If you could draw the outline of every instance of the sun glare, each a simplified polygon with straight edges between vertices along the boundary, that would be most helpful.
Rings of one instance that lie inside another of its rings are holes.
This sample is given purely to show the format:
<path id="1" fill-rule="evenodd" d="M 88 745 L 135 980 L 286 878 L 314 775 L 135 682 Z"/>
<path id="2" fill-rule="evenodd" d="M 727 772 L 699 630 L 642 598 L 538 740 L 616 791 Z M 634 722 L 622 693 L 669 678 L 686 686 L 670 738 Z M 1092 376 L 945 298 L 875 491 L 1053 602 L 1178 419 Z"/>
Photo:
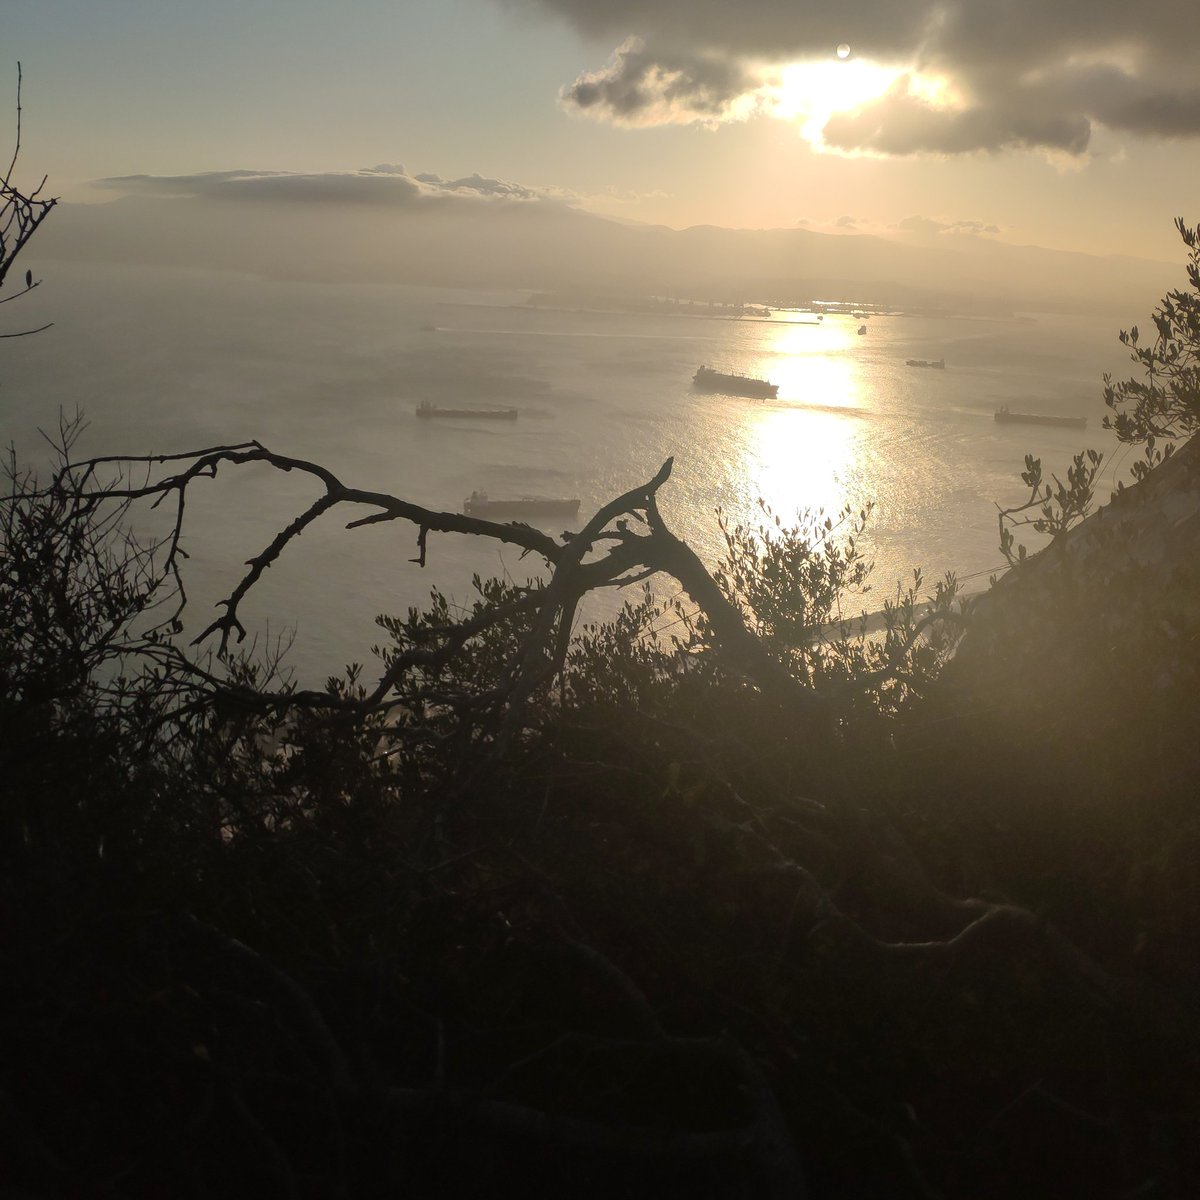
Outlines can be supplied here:
<path id="1" fill-rule="evenodd" d="M 846 500 L 846 483 L 856 463 L 859 428 L 853 418 L 815 409 L 765 406 L 749 415 L 751 426 L 746 467 L 747 497 L 761 497 L 786 522 L 806 508 L 836 512 Z"/>
<path id="2" fill-rule="evenodd" d="M 883 66 L 863 59 L 851 58 L 844 60 L 796 63 L 783 68 L 774 92 L 774 116 L 798 123 L 804 138 L 815 144 L 820 144 L 823 126 L 834 113 L 850 111 L 882 95 L 902 72 L 900 68 Z"/>
<path id="3" fill-rule="evenodd" d="M 862 433 L 862 383 L 856 365 L 843 351 L 856 340 L 852 326 L 844 321 L 828 321 L 822 326 L 779 326 L 763 371 L 780 386 L 778 402 L 747 407 L 749 459 L 745 465 L 747 498 L 761 496 L 785 521 L 804 508 L 836 510 L 846 501 L 849 482 L 859 463 Z"/>

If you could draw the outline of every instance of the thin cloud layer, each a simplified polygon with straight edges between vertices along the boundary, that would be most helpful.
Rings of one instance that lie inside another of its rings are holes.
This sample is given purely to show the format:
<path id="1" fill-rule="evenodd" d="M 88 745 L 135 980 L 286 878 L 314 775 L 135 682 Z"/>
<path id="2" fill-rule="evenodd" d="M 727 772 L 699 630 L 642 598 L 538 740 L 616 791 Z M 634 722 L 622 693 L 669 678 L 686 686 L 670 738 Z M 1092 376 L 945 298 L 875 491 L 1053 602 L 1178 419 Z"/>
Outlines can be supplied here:
<path id="1" fill-rule="evenodd" d="M 997 225 L 973 219 L 957 220 L 940 220 L 920 215 L 913 215 L 898 221 L 896 229 L 903 232 L 929 236 L 936 236 L 944 234 L 961 234 L 984 235 L 997 234 L 1001 231 Z"/>
<path id="2" fill-rule="evenodd" d="M 96 180 L 97 187 L 126 194 L 277 202 L 355 204 L 404 209 L 487 202 L 570 202 L 570 194 L 558 188 L 537 189 L 476 174 L 451 180 L 427 172 L 409 176 L 399 164 L 382 164 L 356 172 L 302 173 L 238 170 L 173 176 L 134 175 Z"/>
<path id="3" fill-rule="evenodd" d="M 477 173 L 454 180 L 447 180 L 431 173 L 420 173 L 412 178 L 432 189 L 436 193 L 472 197 L 495 197 L 508 199 L 529 200 L 547 198 L 547 191 L 529 188 L 519 184 L 483 177 Z"/>
<path id="4" fill-rule="evenodd" d="M 581 75 L 562 91 L 562 103 L 571 110 L 621 124 L 716 123 L 770 110 L 772 71 L 790 62 L 832 59 L 837 44 L 849 43 L 854 57 L 894 67 L 898 79 L 884 94 L 833 114 L 824 126 L 824 143 L 841 151 L 899 155 L 1039 148 L 1080 156 L 1088 149 L 1096 125 L 1133 136 L 1200 137 L 1200 88 L 1194 56 L 1200 41 L 1200 5 L 1194 0 L 1052 0 L 864 0 L 852 6 L 797 0 L 607 0 L 500 0 L 508 5 L 558 16 L 592 39 L 621 39 L 609 65 Z M 938 84 L 934 95 L 921 83 Z"/>
<path id="5" fill-rule="evenodd" d="M 884 223 L 866 217 L 844 214 L 832 219 L 820 219 L 803 216 L 796 218 L 793 223 L 797 227 L 825 233 L 852 234 L 893 239 L 896 234 L 907 235 L 907 240 L 931 241 L 942 236 L 967 235 L 982 238 L 1001 233 L 1000 227 L 993 223 L 971 218 L 931 217 L 915 213 L 895 222 Z"/>

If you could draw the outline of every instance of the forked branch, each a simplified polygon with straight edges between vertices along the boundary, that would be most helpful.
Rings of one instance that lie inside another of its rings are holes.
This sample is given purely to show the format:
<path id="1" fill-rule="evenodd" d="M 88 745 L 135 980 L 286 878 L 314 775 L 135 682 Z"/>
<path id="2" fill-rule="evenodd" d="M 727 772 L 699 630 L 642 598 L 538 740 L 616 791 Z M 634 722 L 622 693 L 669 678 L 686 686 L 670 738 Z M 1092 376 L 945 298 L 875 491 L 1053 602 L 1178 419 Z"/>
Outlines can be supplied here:
<path id="1" fill-rule="evenodd" d="M 708 617 L 718 650 L 732 670 L 749 678 L 766 694 L 803 715 L 825 714 L 825 700 L 790 676 L 748 628 L 740 610 L 728 600 L 694 552 L 671 533 L 658 510 L 655 496 L 670 477 L 673 463 L 668 458 L 652 478 L 602 506 L 579 532 L 553 537 L 522 523 L 504 523 L 427 508 L 382 492 L 350 487 L 318 463 L 276 453 L 256 441 L 170 455 L 98 457 L 66 465 L 53 480 L 50 489 L 73 490 L 80 506 L 174 499 L 178 517 L 165 542 L 166 565 L 174 569 L 181 554 L 182 517 L 187 491 L 200 480 L 214 479 L 225 465 L 264 464 L 282 472 L 308 475 L 321 486 L 321 494 L 277 533 L 259 554 L 247 561 L 247 571 L 219 607 L 224 611 L 194 639 L 194 643 L 219 634 L 221 654 L 227 652 L 231 634 L 240 643 L 247 634 L 238 612 L 242 601 L 297 537 L 324 515 L 345 506 L 372 510 L 347 522 L 348 529 L 400 519 L 418 530 L 418 563 L 425 565 L 429 533 L 456 533 L 488 538 L 539 556 L 549 569 L 549 581 L 532 587 L 515 605 L 494 606 L 440 632 L 440 645 L 402 653 L 391 661 L 378 686 L 364 697 L 326 697 L 330 707 L 379 708 L 406 670 L 442 664 L 452 659 L 467 641 L 520 612 L 535 614 L 531 631 L 515 649 L 495 689 L 470 698 L 472 706 L 506 714 L 502 728 L 510 733 L 520 723 L 527 700 L 560 671 L 579 603 L 593 589 L 625 585 L 659 572 L 673 577 Z M 265 703 L 281 702 L 283 697 L 263 697 Z M 291 694 L 290 703 L 302 702 L 300 694 Z"/>

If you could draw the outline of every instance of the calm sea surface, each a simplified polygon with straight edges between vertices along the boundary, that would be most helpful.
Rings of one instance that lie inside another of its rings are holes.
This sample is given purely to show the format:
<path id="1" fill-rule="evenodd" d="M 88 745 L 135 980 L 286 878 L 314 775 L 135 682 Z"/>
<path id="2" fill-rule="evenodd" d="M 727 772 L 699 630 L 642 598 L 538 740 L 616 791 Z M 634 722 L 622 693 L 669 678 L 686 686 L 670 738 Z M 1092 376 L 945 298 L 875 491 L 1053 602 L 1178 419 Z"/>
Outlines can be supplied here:
<path id="1" fill-rule="evenodd" d="M 605 501 L 652 475 L 670 454 L 676 467 L 659 500 L 668 523 L 710 563 L 721 553 L 716 508 L 738 521 L 756 521 L 760 497 L 787 521 L 800 509 L 876 503 L 869 546 L 876 563 L 872 592 L 859 603 L 873 609 L 918 565 L 930 580 L 952 569 L 976 591 L 998 567 L 995 503 L 1023 498 L 1019 475 L 1027 451 L 1058 471 L 1085 445 L 1109 451 L 1103 483 L 1111 487 L 1121 455 L 1100 427 L 1102 372 L 1130 373 L 1113 324 L 1096 318 L 1037 316 L 1014 321 L 888 316 L 859 319 L 779 313 L 770 322 L 537 310 L 522 306 L 523 294 L 480 294 L 398 286 L 303 284 L 177 270 L 51 265 L 38 269 L 46 284 L 6 315 L 6 324 L 56 322 L 45 334 L 0 343 L 0 432 L 30 464 L 45 457 L 36 429 L 55 426 L 59 409 L 82 409 L 90 424 L 79 454 L 164 453 L 257 439 L 279 452 L 320 461 L 348 483 L 456 512 L 474 488 L 498 498 L 528 494 L 582 498 L 581 521 Z M 479 540 L 433 535 L 425 571 L 406 561 L 415 554 L 415 531 L 398 523 L 344 533 L 336 515 L 295 541 L 242 610 L 257 633 L 298 627 L 291 660 L 306 683 L 350 661 L 370 662 L 374 615 L 422 603 L 434 584 L 467 601 L 472 572 L 527 578 L 532 564 Z M 317 493 L 310 483 L 264 469 L 227 469 L 188 499 L 192 623 L 211 620 L 213 602 L 230 589 L 240 566 Z M 777 402 L 693 393 L 691 376 L 701 363 L 769 378 L 780 385 Z M 422 400 L 444 405 L 517 407 L 517 422 L 427 422 L 413 415 Z M 1087 416 L 1088 430 L 995 424 L 992 412 L 1003 403 L 1014 410 Z M 906 358 L 946 359 L 945 371 L 908 368 Z"/>

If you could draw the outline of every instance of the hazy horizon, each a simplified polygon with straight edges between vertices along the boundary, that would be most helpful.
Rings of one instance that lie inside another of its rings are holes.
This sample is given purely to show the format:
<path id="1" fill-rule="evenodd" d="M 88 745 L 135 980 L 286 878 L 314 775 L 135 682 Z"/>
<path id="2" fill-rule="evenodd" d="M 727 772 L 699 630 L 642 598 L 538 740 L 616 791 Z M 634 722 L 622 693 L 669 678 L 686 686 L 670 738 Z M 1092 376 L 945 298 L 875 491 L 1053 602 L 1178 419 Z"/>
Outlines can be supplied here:
<path id="1" fill-rule="evenodd" d="M 1179 263 L 996 244 L 971 233 L 918 240 L 791 229 L 734 229 L 708 225 L 682 229 L 614 220 L 556 200 L 506 191 L 487 180 L 434 181 L 366 170 L 357 174 L 311 175 L 230 172 L 170 179 L 146 177 L 105 181 L 120 196 L 104 204 L 62 204 L 41 231 L 35 250 L 40 264 L 56 259 L 240 271 L 278 280 L 383 282 L 562 293 L 571 308 L 587 297 L 673 296 L 700 301 L 801 306 L 822 297 L 903 309 L 930 309 L 995 315 L 1023 311 L 1103 312 L 1136 321 L 1162 292 L 1183 282 Z"/>

